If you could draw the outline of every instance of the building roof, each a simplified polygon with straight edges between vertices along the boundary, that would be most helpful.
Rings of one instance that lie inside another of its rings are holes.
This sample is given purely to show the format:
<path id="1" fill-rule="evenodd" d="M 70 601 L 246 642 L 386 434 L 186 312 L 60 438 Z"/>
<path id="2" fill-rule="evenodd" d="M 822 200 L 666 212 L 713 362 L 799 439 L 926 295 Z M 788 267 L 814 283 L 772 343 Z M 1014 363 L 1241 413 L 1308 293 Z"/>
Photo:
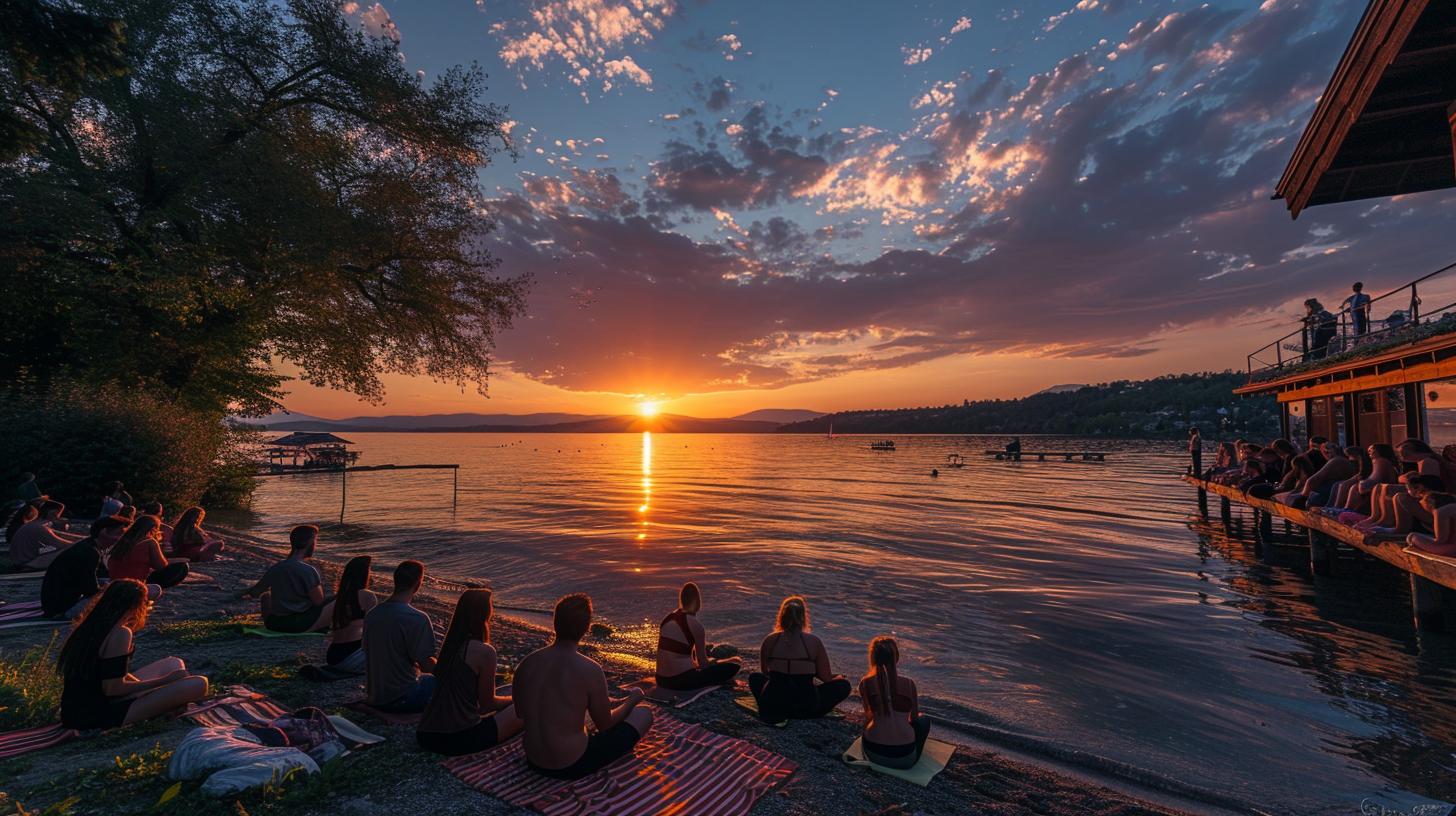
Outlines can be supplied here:
<path id="1" fill-rule="evenodd" d="M 1446 0 L 1371 0 L 1279 183 L 1274 198 L 1284 200 L 1293 218 L 1308 206 L 1403 194 L 1456 186 L 1456 158 L 1453 154 L 1452 104 L 1456 101 L 1456 3 Z"/>
<path id="2" fill-rule="evenodd" d="M 299 447 L 323 444 L 337 444 L 348 445 L 354 443 L 330 433 L 322 432 L 295 432 L 271 441 L 269 444 L 281 447 Z"/>

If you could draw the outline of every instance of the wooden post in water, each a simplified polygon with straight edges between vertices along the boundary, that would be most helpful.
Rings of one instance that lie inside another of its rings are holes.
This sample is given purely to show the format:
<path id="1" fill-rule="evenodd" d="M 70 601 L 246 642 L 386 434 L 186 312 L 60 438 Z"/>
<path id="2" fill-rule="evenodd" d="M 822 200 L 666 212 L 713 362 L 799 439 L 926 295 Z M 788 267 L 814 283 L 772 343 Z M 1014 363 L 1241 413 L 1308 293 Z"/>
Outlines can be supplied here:
<path id="1" fill-rule="evenodd" d="M 1273 534 L 1272 529 L 1272 514 L 1266 511 L 1255 511 L 1259 521 L 1258 531 L 1260 536 L 1266 541 L 1272 538 Z"/>
<path id="2" fill-rule="evenodd" d="M 453 469 L 452 500 L 452 512 L 458 509 L 458 466 Z"/>
<path id="3" fill-rule="evenodd" d="M 1335 561 L 1337 554 L 1337 544 L 1333 539 L 1313 529 L 1309 529 L 1310 560 L 1312 572 L 1316 575 L 1332 575 L 1334 571 Z"/>
<path id="4" fill-rule="evenodd" d="M 1418 629 L 1429 631 L 1445 631 L 1443 603 L 1444 588 L 1433 581 L 1411 573 L 1410 580 L 1414 622 Z"/>
<path id="5" fill-rule="evenodd" d="M 347 498 L 347 468 L 341 471 L 341 504 L 339 522 L 342 525 L 344 521 L 345 510 Z"/>
<path id="6" fill-rule="evenodd" d="M 1198 505 L 1200 517 L 1206 520 L 1208 517 L 1208 498 L 1206 489 L 1200 484 L 1197 489 Z"/>
<path id="7" fill-rule="evenodd" d="M 1231 506 L 1228 497 L 1220 496 L 1220 510 L 1221 520 L 1227 529 L 1231 522 Z"/>

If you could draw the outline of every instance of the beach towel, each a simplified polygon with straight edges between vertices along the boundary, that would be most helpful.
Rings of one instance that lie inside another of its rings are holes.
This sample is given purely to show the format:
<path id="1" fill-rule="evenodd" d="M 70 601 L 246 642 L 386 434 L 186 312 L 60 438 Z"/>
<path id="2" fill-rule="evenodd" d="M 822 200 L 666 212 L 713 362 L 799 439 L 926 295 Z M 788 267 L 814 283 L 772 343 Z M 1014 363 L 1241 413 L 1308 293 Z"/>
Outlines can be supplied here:
<path id="1" fill-rule="evenodd" d="M 78 731 L 66 728 L 58 723 L 0 734 L 0 760 L 6 759 L 60 744 L 78 736 Z"/>
<path id="2" fill-rule="evenodd" d="M 857 738 L 842 757 L 845 762 L 856 767 L 867 767 L 877 772 L 902 779 L 926 788 L 935 776 L 945 769 L 956 749 L 954 744 L 934 739 L 928 739 L 919 760 L 915 766 L 902 770 L 877 765 L 865 759 L 863 751 L 862 738 Z"/>
<path id="3" fill-rule="evenodd" d="M 11 581 L 38 580 L 44 578 L 44 571 L 40 570 L 33 570 L 29 571 L 20 571 L 16 572 L 0 573 L 0 581 Z"/>
<path id="4" fill-rule="evenodd" d="M 179 716 L 198 726 L 207 727 L 232 727 L 244 725 L 262 725 L 289 714 L 288 710 L 265 695 L 246 686 L 239 685 L 226 688 L 221 694 L 203 702 L 190 705 Z M 342 716 L 327 716 L 347 748 L 356 749 L 382 743 L 385 738 L 369 732 Z"/>
<path id="5" fill-rule="evenodd" d="M 366 700 L 358 700 L 345 703 L 345 707 L 363 713 L 390 724 L 400 726 L 416 725 L 422 716 L 423 712 L 396 712 L 383 710 L 371 705 Z"/>
<path id="6" fill-rule="evenodd" d="M 713 685 L 691 690 L 675 690 L 658 687 L 652 677 L 642 679 L 627 686 L 639 688 L 644 694 L 646 699 L 658 704 L 678 708 L 683 708 L 712 692 L 728 687 L 721 685 Z"/>
<path id="7" fill-rule="evenodd" d="M 18 628 L 29 626 L 59 626 L 69 624 L 66 620 L 45 619 L 40 600 L 10 603 L 0 607 L 0 629 Z"/>
<path id="8" fill-rule="evenodd" d="M 617 816 L 650 816 L 667 813 L 700 816 L 744 816 L 764 794 L 795 772 L 796 764 L 782 756 L 743 741 L 659 713 L 650 730 L 637 744 L 633 753 L 578 781 L 557 780 L 535 774 L 526 763 L 522 741 L 515 739 L 486 752 L 447 759 L 441 765 L 471 787 L 515 805 L 530 808 L 548 816 L 575 816 L 589 814 L 613 814 Z"/>
<path id="9" fill-rule="evenodd" d="M 268 638 L 307 637 L 322 637 L 326 634 L 321 631 L 294 633 L 281 632 L 270 630 L 262 626 L 242 625 L 241 630 L 245 634 Z"/>

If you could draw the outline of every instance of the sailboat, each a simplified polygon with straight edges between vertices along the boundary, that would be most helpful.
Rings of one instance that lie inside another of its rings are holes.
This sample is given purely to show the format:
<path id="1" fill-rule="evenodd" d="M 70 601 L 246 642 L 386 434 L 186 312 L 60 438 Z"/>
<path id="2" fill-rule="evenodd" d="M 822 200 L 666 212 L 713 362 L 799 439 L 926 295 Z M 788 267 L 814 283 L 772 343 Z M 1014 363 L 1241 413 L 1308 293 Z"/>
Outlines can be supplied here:
<path id="1" fill-rule="evenodd" d="M 833 431 L 833 426 L 831 421 L 828 432 L 826 435 L 826 439 L 834 439 L 835 435 Z"/>

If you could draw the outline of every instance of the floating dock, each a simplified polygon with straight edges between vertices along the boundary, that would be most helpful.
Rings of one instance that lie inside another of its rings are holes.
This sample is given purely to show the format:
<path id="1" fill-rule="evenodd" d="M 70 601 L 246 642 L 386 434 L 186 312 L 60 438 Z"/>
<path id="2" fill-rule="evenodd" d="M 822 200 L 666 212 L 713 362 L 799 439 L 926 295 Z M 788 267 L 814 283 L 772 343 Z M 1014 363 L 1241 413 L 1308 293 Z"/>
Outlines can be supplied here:
<path id="1" fill-rule="evenodd" d="M 1100 452 L 1082 451 L 1069 452 L 1063 451 L 1032 451 L 1010 452 L 1003 450 L 989 450 L 982 452 L 986 455 L 994 457 L 998 461 L 1020 461 L 1024 459 L 1034 459 L 1038 461 L 1044 461 L 1049 457 L 1055 459 L 1060 457 L 1066 461 L 1105 461 L 1105 453 Z"/>
<path id="2" fill-rule="evenodd" d="M 1200 513 L 1207 517 L 1207 492 L 1220 496 L 1220 515 L 1226 525 L 1231 520 L 1231 503 L 1241 504 L 1253 509 L 1259 540 L 1267 542 L 1273 540 L 1272 519 L 1276 516 L 1307 531 L 1311 571 L 1317 575 L 1331 575 L 1337 572 L 1341 546 L 1382 561 L 1405 572 L 1410 580 L 1414 620 L 1417 628 L 1439 631 L 1447 628 L 1446 618 L 1449 610 L 1456 624 L 1456 559 L 1409 548 L 1405 543 L 1405 536 L 1379 535 L 1367 533 L 1341 523 L 1320 512 L 1297 509 L 1275 501 L 1251 497 L 1236 488 L 1185 475 L 1183 480 L 1198 489 Z"/>

